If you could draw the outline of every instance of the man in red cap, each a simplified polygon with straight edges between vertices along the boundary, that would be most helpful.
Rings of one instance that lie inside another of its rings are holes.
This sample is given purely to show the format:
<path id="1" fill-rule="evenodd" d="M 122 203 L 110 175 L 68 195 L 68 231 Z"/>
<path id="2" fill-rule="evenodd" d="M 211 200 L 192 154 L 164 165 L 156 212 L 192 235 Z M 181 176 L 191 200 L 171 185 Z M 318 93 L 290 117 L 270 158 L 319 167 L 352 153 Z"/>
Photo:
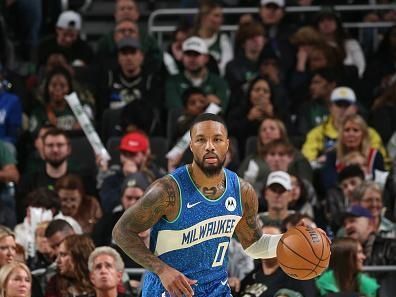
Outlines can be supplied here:
<path id="1" fill-rule="evenodd" d="M 166 174 L 152 162 L 150 162 L 150 146 L 148 137 L 143 133 L 139 131 L 135 131 L 124 135 L 121 140 L 119 148 L 120 152 L 120 164 L 112 165 L 109 169 L 106 163 L 101 162 L 98 175 L 98 182 L 99 194 L 104 212 L 111 212 L 115 206 L 119 203 L 119 199 L 121 190 L 121 185 L 124 179 L 129 175 L 138 172 L 143 173 L 149 183 Z"/>

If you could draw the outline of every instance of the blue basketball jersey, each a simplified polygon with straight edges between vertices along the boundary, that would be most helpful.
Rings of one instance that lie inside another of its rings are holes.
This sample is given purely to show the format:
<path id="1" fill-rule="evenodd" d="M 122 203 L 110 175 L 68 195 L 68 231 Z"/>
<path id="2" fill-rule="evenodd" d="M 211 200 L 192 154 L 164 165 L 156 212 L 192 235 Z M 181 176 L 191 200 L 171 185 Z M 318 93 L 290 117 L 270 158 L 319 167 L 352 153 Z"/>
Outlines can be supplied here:
<path id="1" fill-rule="evenodd" d="M 150 250 L 163 261 L 189 278 L 199 282 L 193 286 L 195 296 L 230 296 L 230 290 L 227 284 L 227 267 L 228 259 L 227 252 L 230 239 L 233 235 L 235 228 L 242 216 L 242 208 L 239 179 L 234 172 L 224 169 L 226 185 L 223 195 L 215 200 L 206 198 L 195 185 L 188 171 L 187 165 L 177 169 L 170 175 L 176 182 L 179 188 L 180 200 L 180 209 L 177 217 L 174 221 L 169 221 L 163 218 L 152 227 L 150 238 Z M 168 296 L 165 292 L 157 275 L 149 272 L 144 279 L 143 296 Z"/>

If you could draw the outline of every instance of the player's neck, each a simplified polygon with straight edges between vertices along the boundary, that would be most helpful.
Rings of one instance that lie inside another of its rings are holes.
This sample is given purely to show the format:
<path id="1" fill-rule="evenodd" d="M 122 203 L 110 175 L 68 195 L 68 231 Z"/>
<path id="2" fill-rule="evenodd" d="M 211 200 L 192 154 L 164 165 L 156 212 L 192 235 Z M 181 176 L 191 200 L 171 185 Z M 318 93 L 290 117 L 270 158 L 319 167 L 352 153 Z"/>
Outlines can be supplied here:
<path id="1" fill-rule="evenodd" d="M 204 185 L 207 187 L 217 186 L 219 184 L 224 182 L 224 173 L 222 169 L 219 173 L 219 174 L 212 176 L 208 176 L 194 163 L 192 163 L 192 164 L 188 166 L 188 169 L 190 174 L 192 178 L 195 183 L 200 185 Z"/>

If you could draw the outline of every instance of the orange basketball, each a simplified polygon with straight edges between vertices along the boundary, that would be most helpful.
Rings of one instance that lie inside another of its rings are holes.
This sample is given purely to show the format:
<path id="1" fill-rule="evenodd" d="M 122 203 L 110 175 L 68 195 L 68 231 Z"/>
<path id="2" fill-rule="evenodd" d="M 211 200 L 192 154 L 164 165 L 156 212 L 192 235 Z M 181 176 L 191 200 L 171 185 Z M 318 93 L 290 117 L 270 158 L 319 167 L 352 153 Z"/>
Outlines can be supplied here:
<path id="1" fill-rule="evenodd" d="M 277 258 L 281 268 L 287 274 L 293 278 L 301 280 L 307 280 L 319 276 L 328 266 L 330 258 L 330 245 L 326 237 L 315 229 L 306 226 L 292 227 L 285 233 L 283 235 L 277 246 Z"/>

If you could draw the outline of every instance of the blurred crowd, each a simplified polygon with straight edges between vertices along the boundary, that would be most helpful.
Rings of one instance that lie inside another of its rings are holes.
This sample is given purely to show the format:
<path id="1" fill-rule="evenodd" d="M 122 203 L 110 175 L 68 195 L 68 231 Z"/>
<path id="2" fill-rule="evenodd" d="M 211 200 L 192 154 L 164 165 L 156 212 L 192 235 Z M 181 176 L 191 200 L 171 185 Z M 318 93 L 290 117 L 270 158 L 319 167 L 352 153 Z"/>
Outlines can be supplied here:
<path id="1" fill-rule="evenodd" d="M 132 0 L 115 0 L 111 31 L 94 40 L 87 40 L 84 30 L 85 1 L 68 1 L 74 5 L 63 11 L 61 1 L 29 0 L 0 0 L 0 297 L 139 296 L 141 275 L 127 274 L 123 268 L 141 268 L 112 241 L 112 228 L 123 213 L 141 197 L 152 182 L 193 159 L 188 147 L 189 128 L 196 116 L 204 112 L 218 113 L 226 120 L 231 145 L 224 165 L 254 186 L 259 200 L 259 220 L 265 233 L 279 234 L 303 220 L 325 230 L 333 242 L 330 266 L 326 273 L 310 281 L 298 281 L 287 276 L 280 268 L 276 258 L 256 262 L 246 256 L 237 239 L 233 239 L 229 249 L 229 283 L 236 296 L 285 297 L 312 296 L 388 296 L 395 272 L 363 273 L 363 265 L 396 265 L 396 10 L 354 10 L 343 13 L 334 9 L 333 5 L 373 4 L 363 0 L 335 1 L 316 0 L 180 1 L 180 7 L 198 7 L 198 13 L 193 16 L 173 16 L 174 29 L 162 44 L 151 34 L 141 16 L 140 2 Z M 257 14 L 223 15 L 223 7 L 257 7 Z M 65 96 L 74 92 L 79 100 L 78 108 L 92 123 L 87 126 Z M 267 178 L 272 171 L 284 171 L 286 183 L 281 183 Z M 289 6 L 309 9 L 312 5 L 322 7 L 316 12 L 286 12 Z M 237 31 L 229 34 L 220 30 L 224 23 L 237 25 Z M 111 160 L 97 142 L 93 151 L 90 143 L 96 132 Z M 347 29 L 346 23 L 360 22 L 373 25 Z M 139 235 L 148 246 L 151 232 L 147 230 Z M 377 4 L 396 4 L 393 0 L 381 0 Z M 377 22 L 387 22 L 388 26 L 374 27 Z"/>

